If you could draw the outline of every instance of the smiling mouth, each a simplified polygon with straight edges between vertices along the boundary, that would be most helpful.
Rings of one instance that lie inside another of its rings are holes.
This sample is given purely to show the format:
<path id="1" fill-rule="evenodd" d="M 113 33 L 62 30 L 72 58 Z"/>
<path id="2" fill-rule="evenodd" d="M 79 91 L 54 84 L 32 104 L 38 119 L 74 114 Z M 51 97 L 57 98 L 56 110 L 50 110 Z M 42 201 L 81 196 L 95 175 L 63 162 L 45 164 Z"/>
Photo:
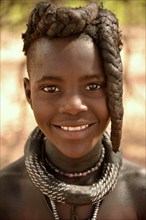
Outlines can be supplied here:
<path id="1" fill-rule="evenodd" d="M 62 138 L 74 140 L 82 139 L 87 137 L 92 130 L 90 130 L 96 126 L 93 126 L 97 123 L 91 123 L 93 124 L 88 124 L 78 125 L 74 126 L 76 125 L 55 125 L 52 127 L 56 128 L 55 132 L 57 132 L 61 137 Z"/>
<path id="2" fill-rule="evenodd" d="M 77 126 L 72 127 L 64 126 L 60 126 L 61 129 L 67 131 L 80 131 L 84 130 L 89 127 L 88 123 L 87 125 Z"/>

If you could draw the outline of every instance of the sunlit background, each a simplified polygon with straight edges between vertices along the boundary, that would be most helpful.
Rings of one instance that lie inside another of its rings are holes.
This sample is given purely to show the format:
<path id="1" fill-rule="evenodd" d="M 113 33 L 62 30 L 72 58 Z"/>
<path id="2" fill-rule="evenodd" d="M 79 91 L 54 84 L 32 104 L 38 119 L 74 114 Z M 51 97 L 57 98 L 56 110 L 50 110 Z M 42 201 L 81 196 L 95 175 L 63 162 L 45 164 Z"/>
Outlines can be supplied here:
<path id="1" fill-rule="evenodd" d="M 1 0 L 1 80 L 1 167 L 5 166 L 23 155 L 24 145 L 29 134 L 36 125 L 30 108 L 26 102 L 23 87 L 23 77 L 27 75 L 25 68 L 25 57 L 22 52 L 23 43 L 21 39 L 21 33 L 25 31 L 28 15 L 38 1 L 20 0 Z M 123 35 L 124 48 L 123 46 L 122 56 L 124 68 L 124 106 L 125 110 L 124 119 L 122 144 L 121 144 L 123 156 L 139 164 L 144 165 L 145 163 L 145 96 L 145 71 L 146 49 L 145 45 L 146 29 L 145 23 L 146 17 L 146 0 L 102 0 L 104 7 L 113 11 L 118 16 Z M 67 6 L 78 6 L 85 5 L 91 2 L 100 2 L 98 1 L 62 1 L 57 0 L 50 2 Z"/>

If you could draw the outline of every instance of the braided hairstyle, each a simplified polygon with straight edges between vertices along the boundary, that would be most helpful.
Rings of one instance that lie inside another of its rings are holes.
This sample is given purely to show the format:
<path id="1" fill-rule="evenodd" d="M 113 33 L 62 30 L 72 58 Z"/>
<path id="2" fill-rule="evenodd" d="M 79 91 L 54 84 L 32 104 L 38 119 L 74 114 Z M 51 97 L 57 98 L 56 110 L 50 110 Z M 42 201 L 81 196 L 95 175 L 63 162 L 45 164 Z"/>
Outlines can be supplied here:
<path id="1" fill-rule="evenodd" d="M 111 118 L 111 139 L 113 151 L 117 152 L 119 148 L 121 139 L 122 127 L 123 114 L 122 97 L 123 89 L 122 70 L 122 66 L 120 54 L 120 51 L 122 47 L 121 36 L 119 29 L 118 23 L 117 19 L 113 13 L 94 3 L 91 4 L 85 7 L 75 8 L 71 8 L 57 7 L 47 2 L 43 2 L 38 4 L 32 12 L 29 19 L 26 32 L 22 36 L 24 43 L 23 51 L 27 55 L 28 50 L 33 41 L 39 38 L 43 37 L 52 38 L 65 37 L 84 33 L 92 38 L 99 49 L 103 64 L 104 71 L 107 81 L 107 85 L 108 107 Z"/>

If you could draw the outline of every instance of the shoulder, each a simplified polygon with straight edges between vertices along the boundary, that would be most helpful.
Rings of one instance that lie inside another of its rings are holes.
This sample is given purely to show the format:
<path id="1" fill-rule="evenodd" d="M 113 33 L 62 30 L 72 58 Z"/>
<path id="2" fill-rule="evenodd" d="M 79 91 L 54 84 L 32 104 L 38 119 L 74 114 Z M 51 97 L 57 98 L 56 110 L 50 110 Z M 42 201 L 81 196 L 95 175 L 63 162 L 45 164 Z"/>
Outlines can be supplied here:
<path id="1" fill-rule="evenodd" d="M 146 196 L 146 172 L 145 168 L 126 160 L 124 160 L 123 163 L 120 179 L 120 181 L 126 190 L 123 189 L 123 192 L 127 192 L 128 196 L 128 198 L 132 201 L 138 216 L 140 217 L 144 217 L 146 214 L 145 214 Z"/>
<path id="2" fill-rule="evenodd" d="M 24 159 L 23 157 L 13 163 L 7 166 L 1 170 L 1 174 L 0 181 L 2 185 L 6 188 L 8 187 L 12 187 L 15 184 L 19 184 L 22 179 L 26 178 L 26 171 L 25 166 Z"/>
<path id="3" fill-rule="evenodd" d="M 45 220 L 49 218 L 49 219 L 53 219 L 52 214 L 47 205 L 41 192 L 34 185 L 30 179 L 26 170 L 24 157 L 20 158 L 20 159 L 6 167 L 1 171 L 1 175 L 0 182 L 1 186 L 0 188 L 1 192 L 0 209 L 0 215 L 1 219 L 6 220 L 38 220 L 42 219 Z"/>
<path id="4" fill-rule="evenodd" d="M 5 192 L 9 193 L 10 196 L 11 194 L 11 189 L 13 194 L 15 189 L 17 189 L 18 192 L 19 188 L 18 186 L 21 184 L 22 179 L 24 179 L 26 178 L 26 174 L 24 162 L 24 158 L 20 158 L 20 159 L 9 165 L 1 170 L 1 174 L 0 179 L 2 193 Z"/>
<path id="5" fill-rule="evenodd" d="M 129 186 L 134 187 L 138 189 L 145 189 L 146 184 L 145 186 L 146 171 L 144 167 L 141 167 L 141 166 L 129 161 L 124 159 L 123 162 L 123 164 L 121 172 L 121 177 L 127 182 Z"/>
<path id="6" fill-rule="evenodd" d="M 25 171 L 25 166 L 24 159 L 23 157 L 19 159 L 11 164 L 7 166 L 1 170 L 1 174 L 0 179 L 1 183 L 5 182 L 6 184 L 11 185 L 10 183 L 12 182 L 13 183 L 15 182 L 16 184 L 16 179 L 19 180 L 23 178 L 24 178 L 25 174 L 26 174 Z M 11 180 L 9 183 L 8 180 Z"/>
<path id="7" fill-rule="evenodd" d="M 22 168 L 23 169 L 25 165 L 24 164 L 24 157 L 22 157 L 20 158 L 14 162 L 8 165 L 1 170 L 1 178 L 8 175 L 15 175 L 16 173 L 18 174 L 21 170 L 22 172 Z"/>
<path id="8" fill-rule="evenodd" d="M 10 219 L 9 213 L 11 213 L 11 214 L 15 212 L 15 208 L 16 204 L 19 204 L 22 199 L 23 196 L 22 191 L 22 187 L 23 181 L 25 185 L 26 180 L 27 182 L 27 177 L 25 169 L 24 160 L 24 158 L 20 158 L 20 159 L 1 170 L 1 175 L 0 179 L 1 189 L 0 187 L 1 193 L 1 198 L 0 203 L 1 215 L 4 219 Z"/>
<path id="9" fill-rule="evenodd" d="M 0 181 L 2 185 L 4 188 L 5 189 L 11 187 L 15 184 L 19 184 L 21 180 L 22 179 L 26 177 L 26 173 L 25 168 L 24 159 L 23 157 L 18 160 L 7 166 L 1 170 L 1 172 Z"/>

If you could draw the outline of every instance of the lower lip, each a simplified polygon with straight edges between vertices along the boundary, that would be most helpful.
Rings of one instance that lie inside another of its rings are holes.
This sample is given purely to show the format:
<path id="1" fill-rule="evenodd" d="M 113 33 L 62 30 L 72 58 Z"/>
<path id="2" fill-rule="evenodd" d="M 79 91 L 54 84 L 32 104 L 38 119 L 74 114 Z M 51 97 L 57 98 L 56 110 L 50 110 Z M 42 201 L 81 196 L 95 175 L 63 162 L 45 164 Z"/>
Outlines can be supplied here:
<path id="1" fill-rule="evenodd" d="M 53 128 L 55 129 L 55 133 L 56 131 L 61 137 L 62 138 L 69 139 L 73 140 L 82 139 L 88 136 L 92 131 L 95 126 L 95 124 L 93 124 L 88 127 L 82 130 L 76 131 L 72 131 L 64 130 L 59 127 L 53 125 Z"/>

